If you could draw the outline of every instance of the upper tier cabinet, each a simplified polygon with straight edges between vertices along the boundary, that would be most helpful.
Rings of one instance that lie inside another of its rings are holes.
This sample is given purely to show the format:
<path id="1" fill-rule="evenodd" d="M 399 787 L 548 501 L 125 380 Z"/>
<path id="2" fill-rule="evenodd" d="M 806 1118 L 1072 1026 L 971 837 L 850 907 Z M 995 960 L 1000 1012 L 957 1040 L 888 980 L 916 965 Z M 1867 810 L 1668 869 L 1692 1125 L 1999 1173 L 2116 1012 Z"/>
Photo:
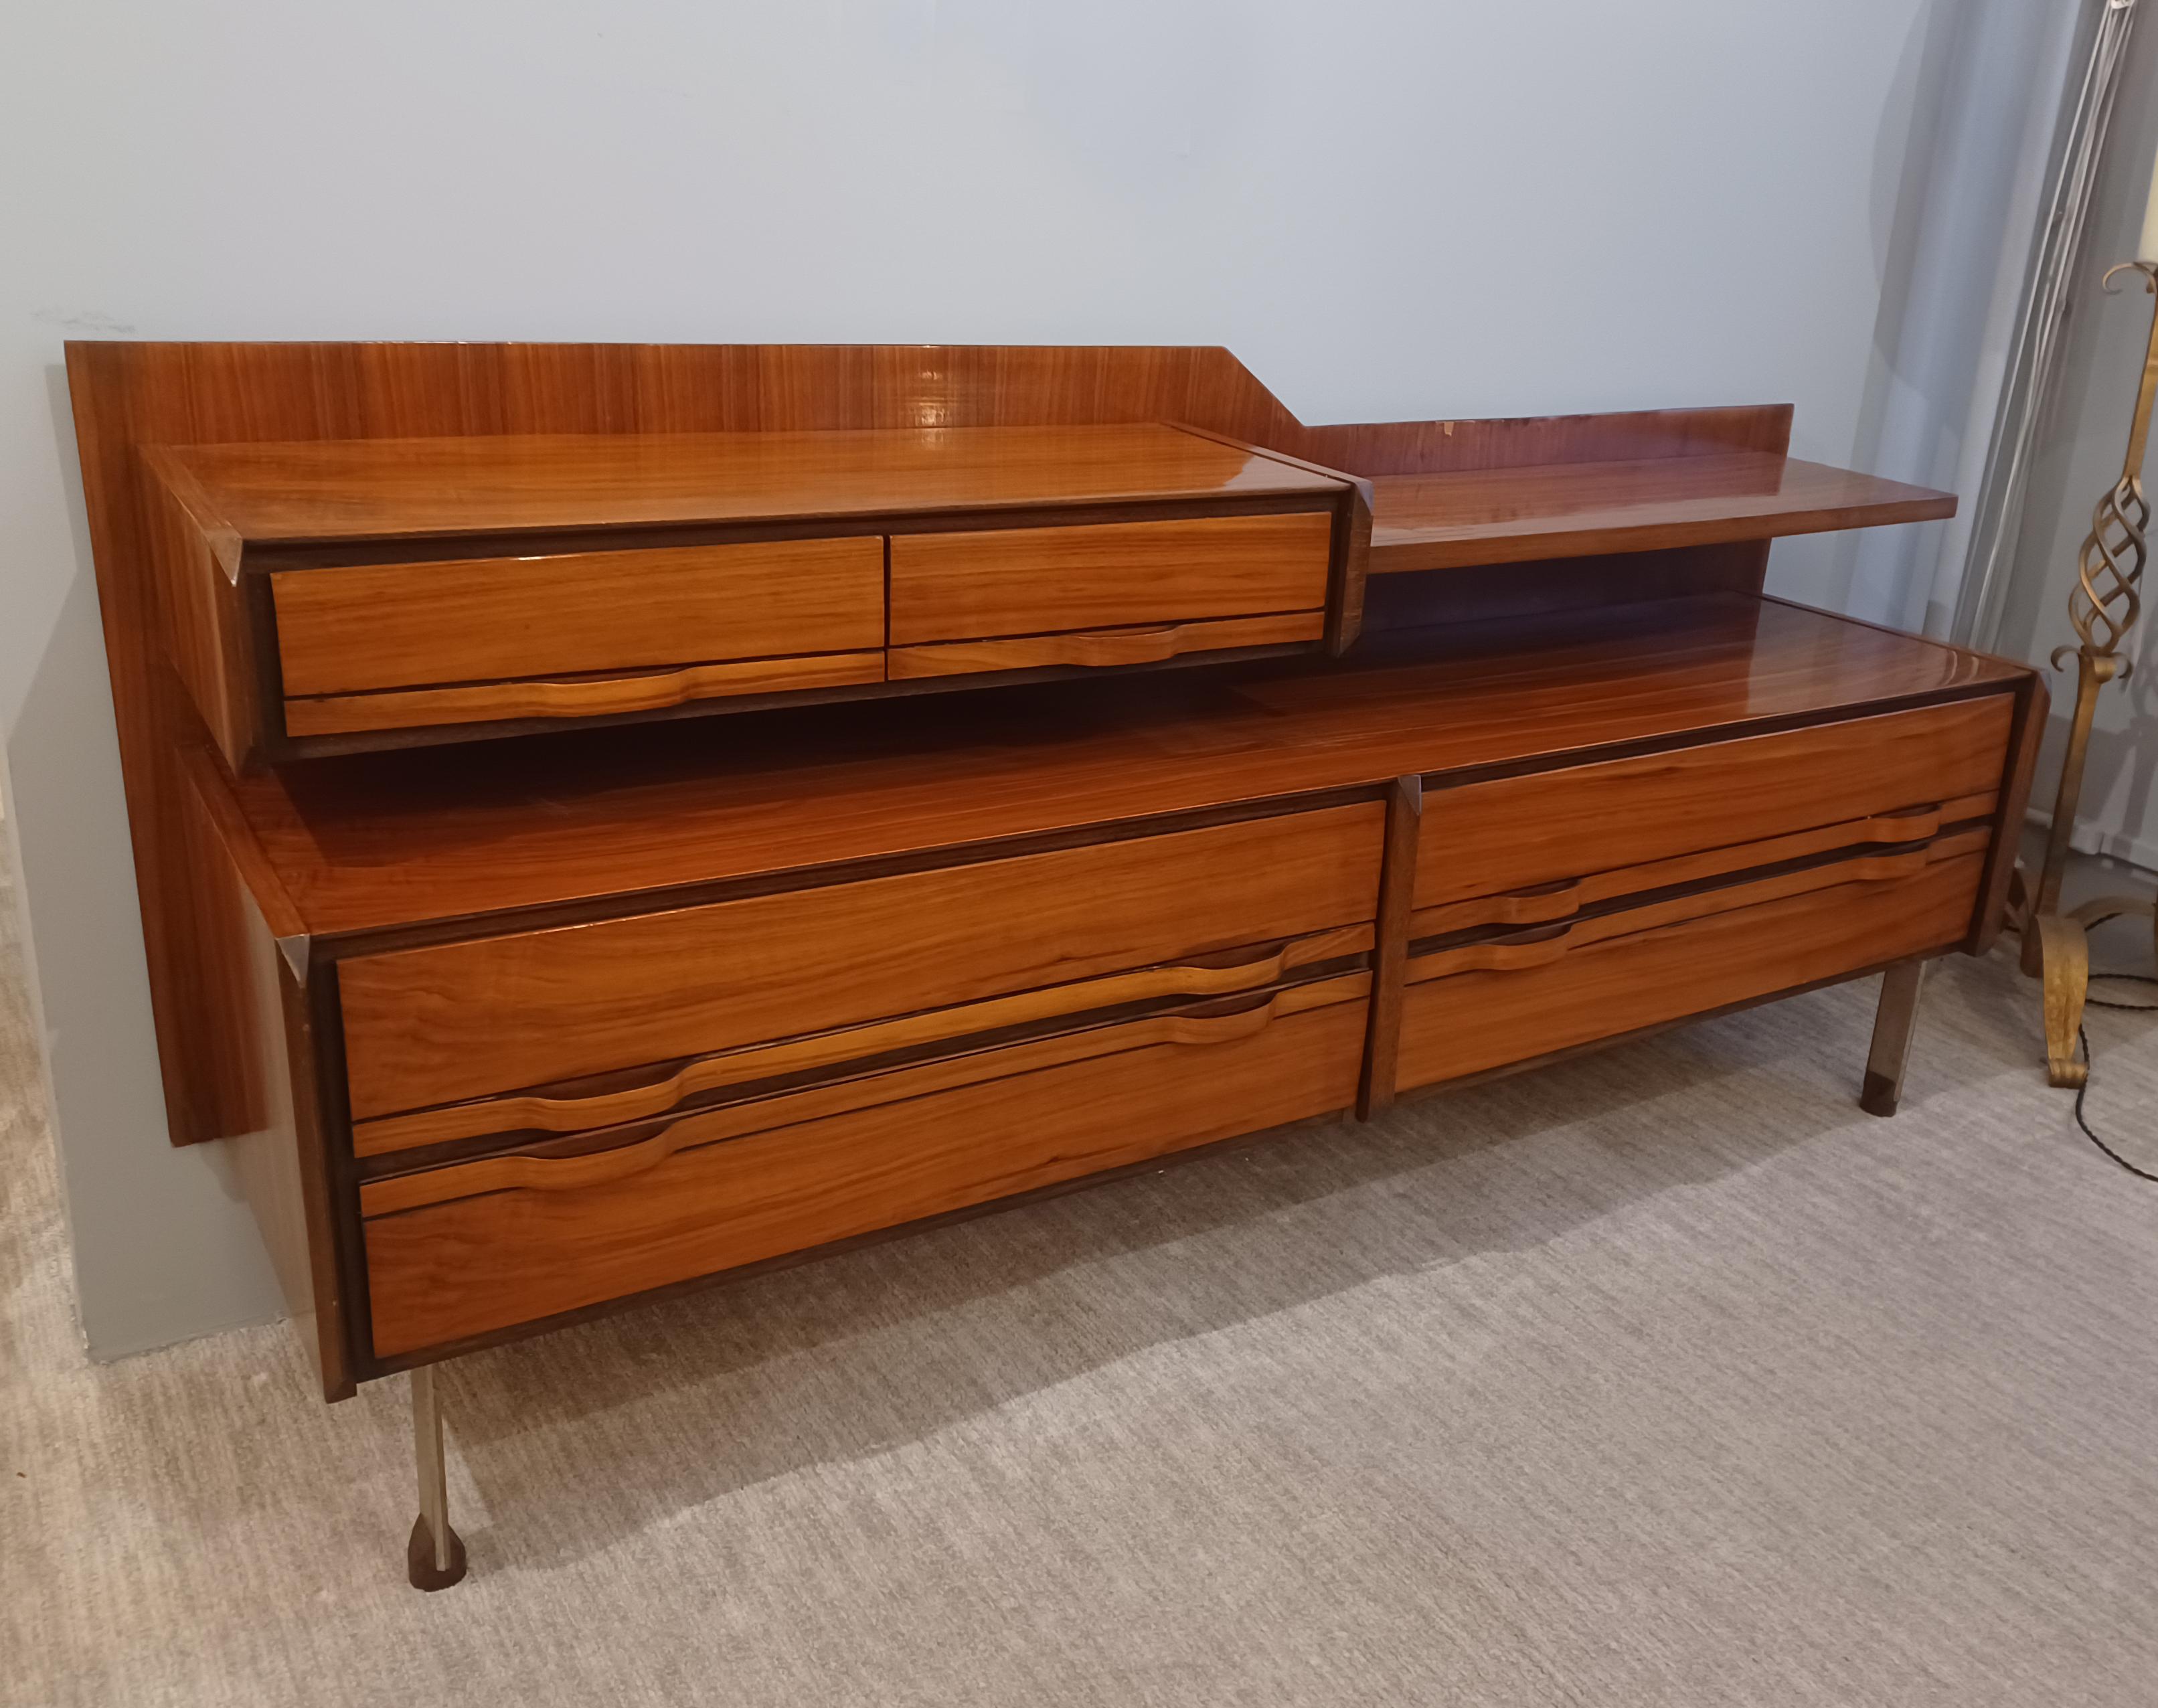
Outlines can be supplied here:
<path id="1" fill-rule="evenodd" d="M 335 441 L 153 447 L 145 452 L 147 498 L 169 650 L 209 730 L 234 767 L 337 751 L 749 707 L 1348 646 L 1357 629 L 1371 519 L 1367 488 L 1350 477 L 1171 425 Z"/>

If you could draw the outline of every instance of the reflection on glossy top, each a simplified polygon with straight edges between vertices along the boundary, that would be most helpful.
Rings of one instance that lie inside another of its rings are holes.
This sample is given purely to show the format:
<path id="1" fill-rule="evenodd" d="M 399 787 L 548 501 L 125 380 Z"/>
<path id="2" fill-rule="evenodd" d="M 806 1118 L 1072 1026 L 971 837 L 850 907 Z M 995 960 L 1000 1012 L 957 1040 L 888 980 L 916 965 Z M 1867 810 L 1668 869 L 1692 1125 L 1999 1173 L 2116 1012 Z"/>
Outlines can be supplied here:
<path id="1" fill-rule="evenodd" d="M 555 529 L 792 519 L 1112 501 L 1335 492 L 1342 480 L 1165 425 L 932 428 L 663 435 L 603 435 L 369 440 L 164 447 L 152 459 L 194 488 L 199 521 L 246 541 L 292 543 Z"/>
<path id="2" fill-rule="evenodd" d="M 1743 452 L 1379 477 L 1374 482 L 1371 571 L 1376 573 L 1528 560 L 1546 556 L 1701 544 L 1939 518 L 1954 514 L 1956 500 L 1949 494 L 1772 453 Z"/>
<path id="3" fill-rule="evenodd" d="M 457 749 L 324 761 L 240 781 L 240 808 L 311 931 L 353 931 L 903 854 L 1273 797 L 1531 761 L 1693 732 L 1737 734 L 1768 720 L 1800 719 L 2021 678 L 2011 665 L 1773 600 L 1718 596 L 1378 636 L 1343 663 L 1133 679 L 1112 698 L 1074 684 L 885 704 L 870 720 L 847 705 L 658 728 L 625 745 L 602 730 L 490 744 L 483 764 Z"/>

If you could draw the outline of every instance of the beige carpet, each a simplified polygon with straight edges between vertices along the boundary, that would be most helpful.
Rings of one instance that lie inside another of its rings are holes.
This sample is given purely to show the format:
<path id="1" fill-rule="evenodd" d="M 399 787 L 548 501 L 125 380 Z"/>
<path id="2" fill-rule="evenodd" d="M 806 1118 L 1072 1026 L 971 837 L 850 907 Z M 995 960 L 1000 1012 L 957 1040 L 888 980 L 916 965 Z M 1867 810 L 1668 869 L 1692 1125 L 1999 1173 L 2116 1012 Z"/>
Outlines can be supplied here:
<path id="1" fill-rule="evenodd" d="M 282 1330 L 248 1331 L 101 1368 L 78 1349 L 49 1145 L 34 1106 L 20 998 L 0 977 L 0 1188 L 7 1194 L 0 1327 L 0 1700 L 36 1705 L 1167 1704 L 2150 1705 L 2158 1694 L 2158 1194 L 2099 1158 L 2034 1071 L 2029 991 L 2005 965 L 1955 964 L 1931 990 L 1905 1114 L 1886 1123 L 1853 1108 L 1871 988 L 1827 993 L 1406 1111 L 1373 1127 L 1322 1122 L 1289 1139 L 468 1360 L 452 1371 L 452 1497 L 475 1569 L 463 1587 L 423 1597 L 402 1582 L 411 1501 L 403 1383 L 324 1409 Z M 2098 1117 L 2158 1162 L 2158 1019 L 2099 1016 Z"/>

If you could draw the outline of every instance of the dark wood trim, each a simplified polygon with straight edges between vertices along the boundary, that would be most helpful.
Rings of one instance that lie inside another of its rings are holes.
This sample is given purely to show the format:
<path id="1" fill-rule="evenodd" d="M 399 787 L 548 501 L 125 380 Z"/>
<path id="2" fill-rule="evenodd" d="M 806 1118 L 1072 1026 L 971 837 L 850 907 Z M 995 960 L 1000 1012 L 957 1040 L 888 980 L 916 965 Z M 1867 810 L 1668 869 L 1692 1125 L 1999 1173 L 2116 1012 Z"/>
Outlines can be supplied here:
<path id="1" fill-rule="evenodd" d="M 1376 915 L 1372 991 L 1365 1057 L 1356 1110 L 1359 1119 L 1368 1120 L 1393 1102 L 1422 820 L 1423 790 L 1421 777 L 1397 777 L 1389 788 L 1380 887 Z"/>
<path id="2" fill-rule="evenodd" d="M 2019 687 L 2001 791 L 1994 837 L 1966 948 L 1973 955 L 1986 954 L 1998 939 L 2004 924 L 2011 883 L 2019 859 L 2021 834 L 2035 771 L 2050 712 L 2050 692 L 2043 678 L 2033 671 Z"/>
<path id="3" fill-rule="evenodd" d="M 330 1217 L 329 1243 L 344 1304 L 342 1314 L 346 1363 L 364 1380 L 376 1373 L 373 1365 L 371 1313 L 359 1193 L 359 1181 L 353 1152 L 343 1027 L 336 967 L 333 962 L 318 967 L 309 983 L 307 996 L 315 1042 L 319 1120 L 317 1151 Z"/>
<path id="4" fill-rule="evenodd" d="M 355 1269 L 345 1255 L 351 1241 L 341 1233 L 357 1209 L 356 1193 L 341 1199 L 328 1135 L 342 1127 L 343 1091 L 329 1095 L 317 1066 L 340 1046 L 323 1040 L 337 1030 L 334 1004 L 324 1004 L 312 979 L 303 983 L 288 965 L 280 968 L 283 1028 L 288 1056 L 299 1167 L 312 1282 L 315 1323 L 314 1350 L 324 1399 L 332 1402 L 353 1396 L 356 1390 L 354 1344 L 350 1322 L 354 1311 L 365 1309 L 364 1277 L 354 1285 Z M 333 972 L 324 968 L 318 981 L 333 982 Z"/>

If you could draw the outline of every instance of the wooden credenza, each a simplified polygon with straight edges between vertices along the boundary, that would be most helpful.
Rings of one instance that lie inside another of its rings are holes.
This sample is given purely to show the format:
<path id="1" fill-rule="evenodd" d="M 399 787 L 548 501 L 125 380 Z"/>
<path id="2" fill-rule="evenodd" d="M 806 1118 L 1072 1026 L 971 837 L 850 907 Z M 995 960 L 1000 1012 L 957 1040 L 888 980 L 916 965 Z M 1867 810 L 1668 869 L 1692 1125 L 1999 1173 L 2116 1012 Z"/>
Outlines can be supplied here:
<path id="1" fill-rule="evenodd" d="M 333 1400 L 366 1380 L 652 1297 L 1091 1180 L 1289 1122 L 1503 1072 L 1821 983 L 1891 970 L 1866 1103 L 1892 1111 L 1920 964 L 1995 936 L 2045 699 L 2028 668 L 1765 597 L 1765 547 L 1774 534 L 1947 514 L 1946 497 L 1788 460 L 1784 410 L 1305 429 L 1221 351 L 933 351 L 85 344 L 70 351 L 176 1137 L 230 1144 Z M 455 1580 L 440 1499 L 415 1532 L 415 1582 Z"/>

